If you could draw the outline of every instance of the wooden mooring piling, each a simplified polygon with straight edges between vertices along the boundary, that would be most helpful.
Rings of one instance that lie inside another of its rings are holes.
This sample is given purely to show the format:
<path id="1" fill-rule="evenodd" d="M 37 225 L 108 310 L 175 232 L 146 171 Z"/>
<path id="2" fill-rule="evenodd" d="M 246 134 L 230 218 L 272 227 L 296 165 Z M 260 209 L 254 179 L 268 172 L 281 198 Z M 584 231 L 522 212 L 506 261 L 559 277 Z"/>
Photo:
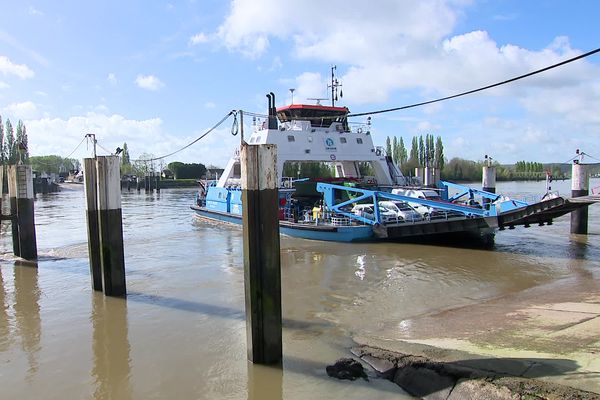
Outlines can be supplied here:
<path id="1" fill-rule="evenodd" d="M 248 360 L 260 364 L 279 364 L 282 359 L 282 329 L 280 247 L 278 211 L 278 192 L 276 162 L 276 145 L 250 145 L 243 143 L 241 149 L 242 200 L 243 210 L 243 240 L 247 342 Z"/>
<path id="2" fill-rule="evenodd" d="M 120 175 L 119 166 L 120 160 L 118 156 L 99 156 L 95 159 L 84 159 L 84 165 L 86 170 L 85 177 L 88 230 L 90 269 L 92 277 L 92 286 L 94 290 L 102 290 L 106 296 L 126 296 L 126 284 L 124 254 L 122 220 Z"/>
<path id="3" fill-rule="evenodd" d="M 573 198 L 585 196 L 589 195 L 589 176 L 586 164 L 580 164 L 576 159 L 572 165 L 571 195 Z M 576 234 L 588 234 L 588 207 L 583 207 L 571 212 L 571 219 L 570 232 Z"/>
<path id="4" fill-rule="evenodd" d="M 35 227 L 34 208 L 34 196 L 32 172 L 30 165 L 12 165 L 8 167 L 8 176 L 10 205 L 12 225 L 12 231 L 13 253 L 17 256 L 30 261 L 37 261 L 37 247 Z"/>

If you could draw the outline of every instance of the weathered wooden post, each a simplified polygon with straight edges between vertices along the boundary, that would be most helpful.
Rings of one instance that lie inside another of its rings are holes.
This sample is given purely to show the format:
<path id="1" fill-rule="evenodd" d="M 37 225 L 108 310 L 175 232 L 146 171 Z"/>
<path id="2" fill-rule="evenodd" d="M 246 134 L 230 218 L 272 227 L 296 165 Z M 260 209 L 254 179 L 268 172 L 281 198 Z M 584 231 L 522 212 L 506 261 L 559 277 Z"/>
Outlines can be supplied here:
<path id="1" fill-rule="evenodd" d="M 98 156 L 97 161 L 98 197 L 99 214 L 100 252 L 102 276 L 102 285 L 105 295 L 112 296 L 124 296 L 126 292 L 125 271 L 123 238 L 120 181 L 119 156 Z"/>
<path id="2" fill-rule="evenodd" d="M 138 193 L 140 192 L 141 188 L 140 180 L 139 176 L 136 176 L 136 189 Z"/>
<path id="3" fill-rule="evenodd" d="M 589 178 L 586 164 L 580 164 L 578 160 L 575 160 L 572 165 L 572 186 L 572 192 L 571 194 L 573 198 L 577 197 L 586 196 L 589 194 Z M 582 207 L 571 212 L 571 233 L 580 234 L 588 234 L 588 207 Z"/>
<path id="4" fill-rule="evenodd" d="M 159 193 L 160 193 L 160 175 L 159 173 L 156 177 L 155 185 L 156 189 L 156 192 Z"/>
<path id="5" fill-rule="evenodd" d="M 35 227 L 34 214 L 34 198 L 32 170 L 30 165 L 18 165 L 13 166 L 16 173 L 16 203 L 18 231 L 18 238 L 19 256 L 27 260 L 37 260 L 37 248 Z"/>
<path id="6" fill-rule="evenodd" d="M 88 240 L 88 248 L 92 286 L 93 290 L 102 291 L 102 277 L 100 253 L 99 213 L 98 212 L 98 191 L 96 160 L 93 158 L 84 158 L 84 178 L 86 201 L 86 212 Z"/>
<path id="7" fill-rule="evenodd" d="M 243 237 L 246 321 L 248 359 L 254 363 L 265 364 L 280 364 L 282 357 L 281 275 L 280 266 L 280 247 L 278 213 L 278 192 L 276 162 L 276 145 L 248 145 L 244 143 L 241 148 L 242 201 L 243 207 Z"/>
<path id="8" fill-rule="evenodd" d="M 9 198 L 11 221 L 13 249 L 13 254 L 16 256 L 20 256 L 19 235 L 19 228 L 17 216 L 17 176 L 16 165 L 8 165 L 8 184 Z"/>

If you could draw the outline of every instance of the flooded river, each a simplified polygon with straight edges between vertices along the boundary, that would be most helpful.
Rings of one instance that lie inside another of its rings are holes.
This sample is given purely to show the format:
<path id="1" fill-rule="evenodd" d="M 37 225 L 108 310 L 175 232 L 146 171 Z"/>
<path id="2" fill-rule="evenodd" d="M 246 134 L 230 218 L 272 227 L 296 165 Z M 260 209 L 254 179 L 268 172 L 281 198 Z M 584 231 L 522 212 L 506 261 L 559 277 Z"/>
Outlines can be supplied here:
<path id="1" fill-rule="evenodd" d="M 39 258 L 38 269 L 14 261 L 9 223 L 3 221 L 0 242 L 0 398 L 39 399 L 339 399 L 408 399 L 395 384 L 379 379 L 350 382 L 327 378 L 325 366 L 347 355 L 355 335 L 391 340 L 410 335 L 409 318 L 478 302 L 565 279 L 600 279 L 600 204 L 590 207 L 589 236 L 569 235 L 569 216 L 557 219 L 552 226 L 520 228 L 498 232 L 493 250 L 392 243 L 349 244 L 281 238 L 284 333 L 283 370 L 250 365 L 246 360 L 246 348 L 241 228 L 196 221 L 189 207 L 195 199 L 193 189 L 164 190 L 159 195 L 122 192 L 128 299 L 107 298 L 91 290 L 88 260 L 83 187 L 75 187 L 57 194 L 37 197 L 35 205 Z M 543 193 L 544 183 L 499 183 L 496 191 L 519 196 Z M 562 194 L 570 194 L 569 181 L 553 183 Z M 600 186 L 600 180 L 592 180 L 590 187 Z"/>

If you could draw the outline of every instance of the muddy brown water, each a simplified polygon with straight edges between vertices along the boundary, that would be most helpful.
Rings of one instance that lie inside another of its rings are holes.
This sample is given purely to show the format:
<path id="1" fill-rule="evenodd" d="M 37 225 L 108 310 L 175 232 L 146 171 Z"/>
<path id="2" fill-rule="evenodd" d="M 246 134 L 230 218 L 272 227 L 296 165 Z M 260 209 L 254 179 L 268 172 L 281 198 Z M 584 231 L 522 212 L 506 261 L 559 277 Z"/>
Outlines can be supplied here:
<path id="1" fill-rule="evenodd" d="M 389 399 L 408 398 L 396 385 L 382 379 L 339 381 L 326 377 L 325 366 L 347 355 L 354 335 L 390 340 L 406 335 L 411 329 L 403 323 L 413 317 L 479 302 L 567 278 L 600 279 L 600 204 L 590 207 L 589 236 L 569 235 L 569 216 L 557 219 L 552 226 L 523 228 L 498 233 L 493 250 L 396 243 L 329 243 L 283 237 L 281 242 L 284 333 L 284 360 L 282 369 L 254 366 L 246 361 L 241 228 L 196 220 L 189 207 L 195 197 L 192 189 L 165 190 L 153 195 L 122 192 L 128 299 L 105 298 L 91 289 L 88 263 L 83 188 L 75 187 L 53 195 L 39 196 L 35 204 L 39 256 L 38 269 L 16 262 L 11 253 L 10 224 L 2 222 L 0 244 L 0 398 L 39 399 L 166 399 Z M 543 183 L 512 183 L 498 183 L 498 192 L 521 196 L 543 192 Z M 569 181 L 554 183 L 554 189 L 569 195 Z M 592 179 L 591 188 L 600 185 L 600 181 Z"/>

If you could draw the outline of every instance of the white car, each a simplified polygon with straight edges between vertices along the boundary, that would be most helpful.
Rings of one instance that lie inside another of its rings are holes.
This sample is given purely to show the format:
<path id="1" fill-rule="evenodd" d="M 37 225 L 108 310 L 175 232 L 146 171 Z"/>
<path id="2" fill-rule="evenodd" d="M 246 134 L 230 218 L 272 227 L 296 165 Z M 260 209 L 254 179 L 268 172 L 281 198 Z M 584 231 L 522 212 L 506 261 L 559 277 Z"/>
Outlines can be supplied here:
<path id="1" fill-rule="evenodd" d="M 435 201 L 442 201 L 440 194 L 434 190 L 428 189 L 393 189 L 391 194 L 397 194 L 410 197 Z M 408 204 L 412 207 L 424 217 L 428 217 L 434 210 L 434 208 L 418 203 L 409 201 Z"/>
<path id="2" fill-rule="evenodd" d="M 374 208 L 373 204 L 357 204 L 352 208 L 351 212 L 355 214 L 371 220 L 375 220 L 374 212 Z M 389 210 L 385 207 L 380 205 L 379 208 L 379 212 L 382 223 L 389 223 L 398 222 L 399 218 L 396 212 Z"/>
<path id="3" fill-rule="evenodd" d="M 402 201 L 393 201 L 381 201 L 378 203 L 380 207 L 383 207 L 387 209 L 396 213 L 396 215 L 406 222 L 417 222 L 423 220 L 423 216 L 406 202 Z"/>

